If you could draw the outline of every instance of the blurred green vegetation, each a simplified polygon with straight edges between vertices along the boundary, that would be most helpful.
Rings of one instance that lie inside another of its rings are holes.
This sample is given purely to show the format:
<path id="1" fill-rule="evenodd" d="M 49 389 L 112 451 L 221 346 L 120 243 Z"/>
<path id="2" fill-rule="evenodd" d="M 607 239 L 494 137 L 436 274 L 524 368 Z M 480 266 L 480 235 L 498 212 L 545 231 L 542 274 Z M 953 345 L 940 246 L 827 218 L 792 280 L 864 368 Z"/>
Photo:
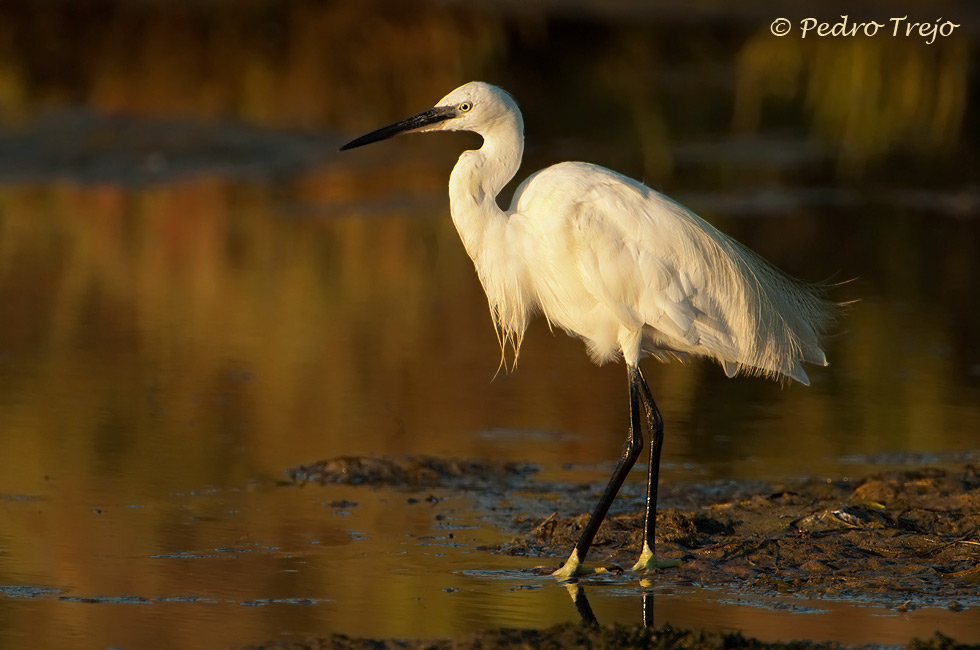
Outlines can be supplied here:
<path id="1" fill-rule="evenodd" d="M 734 123 L 739 131 L 758 131 L 764 115 L 763 107 L 772 100 L 805 106 L 811 125 L 811 137 L 834 147 L 841 171 L 853 173 L 899 150 L 933 160 L 953 151 L 959 141 L 967 104 L 969 57 L 969 44 L 964 37 L 939 41 L 935 47 L 916 47 L 904 39 L 888 37 L 847 39 L 774 39 L 767 28 L 752 37 L 739 52 L 736 64 L 737 80 Z"/>
<path id="2" fill-rule="evenodd" d="M 147 115 L 185 115 L 273 126 L 361 129 L 423 107 L 463 81 L 479 76 L 508 87 L 529 109 L 529 125 L 546 136 L 567 137 L 589 126 L 620 150 L 628 140 L 652 173 L 671 169 L 663 142 L 711 127 L 721 134 L 730 121 L 737 131 L 756 131 L 783 110 L 806 119 L 808 136 L 833 146 L 843 170 L 851 173 L 895 150 L 932 158 L 955 150 L 964 125 L 971 44 L 969 26 L 931 44 L 887 36 L 834 39 L 773 38 L 768 25 L 780 5 L 749 3 L 737 10 L 720 3 L 700 2 L 688 17 L 650 8 L 643 3 L 622 3 L 598 13 L 554 2 L 532 7 L 503 2 L 498 9 L 474 8 L 465 3 L 292 0 L 161 2 L 51 0 L 42 4 L 8 3 L 0 8 L 0 121 L 6 125 L 28 122 L 41 111 L 68 104 Z M 960 2 L 933 3 L 931 10 L 967 21 L 975 11 Z M 678 91 L 688 102 L 666 101 Z M 701 10 L 700 24 L 688 21 Z"/>
<path id="3" fill-rule="evenodd" d="M 343 2 L 250 0 L 189 2 L 71 1 L 38 3 L 5 3 L 0 12 L 0 114 L 6 122 L 29 120 L 39 109 L 76 102 L 103 110 L 169 115 L 181 114 L 224 119 L 231 117 L 258 124 L 299 126 L 335 124 L 349 118 L 366 121 L 388 108 L 406 110 L 418 92 L 433 94 L 457 82 L 469 61 L 480 61 L 503 41 L 490 15 L 468 18 L 464 12 L 419 2 Z"/>

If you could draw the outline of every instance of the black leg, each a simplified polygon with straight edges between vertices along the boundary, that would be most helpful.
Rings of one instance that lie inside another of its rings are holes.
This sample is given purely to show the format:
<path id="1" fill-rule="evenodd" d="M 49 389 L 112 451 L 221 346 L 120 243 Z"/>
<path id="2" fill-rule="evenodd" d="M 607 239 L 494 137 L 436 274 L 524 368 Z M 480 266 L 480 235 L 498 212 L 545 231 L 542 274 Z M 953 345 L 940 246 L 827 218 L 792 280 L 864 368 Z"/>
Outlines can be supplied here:
<path id="1" fill-rule="evenodd" d="M 639 390 L 644 407 L 648 429 L 651 435 L 651 443 L 644 534 L 644 540 L 640 558 L 632 568 L 636 571 L 645 571 L 652 568 L 677 565 L 676 561 L 659 562 L 654 554 L 660 464 L 664 433 L 663 419 L 646 382 L 637 367 L 636 372 L 640 389 Z"/>
<path id="2" fill-rule="evenodd" d="M 655 402 L 648 386 L 638 368 L 637 370 L 648 426 L 651 436 L 651 445 L 648 475 L 648 484 L 646 506 L 644 542 L 644 548 L 654 549 L 655 541 L 656 515 L 658 496 L 659 472 L 664 433 L 663 419 Z"/>
<path id="3" fill-rule="evenodd" d="M 613 473 L 607 486 L 594 510 L 569 559 L 554 575 L 561 578 L 570 578 L 577 573 L 611 504 L 636 461 L 643 448 L 643 439 L 640 415 L 640 401 L 643 400 L 646 406 L 646 396 L 640 396 L 645 385 L 637 367 L 628 365 L 630 408 L 630 431 L 619 462 Z M 649 421 L 649 405 L 647 407 Z"/>

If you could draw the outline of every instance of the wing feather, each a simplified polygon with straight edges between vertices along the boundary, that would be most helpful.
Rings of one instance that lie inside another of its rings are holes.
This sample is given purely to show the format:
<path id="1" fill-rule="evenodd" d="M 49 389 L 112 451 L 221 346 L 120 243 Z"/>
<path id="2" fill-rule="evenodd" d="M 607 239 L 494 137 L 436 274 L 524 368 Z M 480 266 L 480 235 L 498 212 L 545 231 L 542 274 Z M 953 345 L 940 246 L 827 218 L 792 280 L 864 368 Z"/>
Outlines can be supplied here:
<path id="1" fill-rule="evenodd" d="M 645 331 L 644 346 L 651 353 L 698 354 L 715 358 L 729 376 L 742 372 L 772 376 L 781 375 L 809 383 L 799 361 L 827 364 L 818 339 L 832 317 L 832 305 L 820 298 L 819 289 L 792 279 L 673 200 L 631 179 L 601 167 L 582 163 L 561 163 L 532 176 L 515 194 L 513 212 L 543 221 L 536 227 L 566 232 L 569 247 L 574 251 L 579 285 L 608 310 L 626 327 Z M 539 186 L 548 190 L 549 212 L 542 210 Z"/>

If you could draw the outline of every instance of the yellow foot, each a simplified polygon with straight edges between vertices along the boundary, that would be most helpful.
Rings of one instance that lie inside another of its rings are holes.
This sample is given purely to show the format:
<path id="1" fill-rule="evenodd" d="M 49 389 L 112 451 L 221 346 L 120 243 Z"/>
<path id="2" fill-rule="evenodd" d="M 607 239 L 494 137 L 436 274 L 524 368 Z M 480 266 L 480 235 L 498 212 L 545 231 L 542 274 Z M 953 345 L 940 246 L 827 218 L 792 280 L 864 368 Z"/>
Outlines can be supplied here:
<path id="1" fill-rule="evenodd" d="M 639 559 L 631 569 L 635 572 L 646 572 L 654 569 L 675 567 L 680 565 L 681 561 L 677 559 L 669 560 L 658 560 L 649 545 L 645 544 Z"/>
<path id="2" fill-rule="evenodd" d="M 604 567 L 592 568 L 583 566 L 578 556 L 577 549 L 574 548 L 570 556 L 563 566 L 552 573 L 552 575 L 562 582 L 570 580 L 576 577 L 597 573 L 602 573 L 606 571 Z"/>

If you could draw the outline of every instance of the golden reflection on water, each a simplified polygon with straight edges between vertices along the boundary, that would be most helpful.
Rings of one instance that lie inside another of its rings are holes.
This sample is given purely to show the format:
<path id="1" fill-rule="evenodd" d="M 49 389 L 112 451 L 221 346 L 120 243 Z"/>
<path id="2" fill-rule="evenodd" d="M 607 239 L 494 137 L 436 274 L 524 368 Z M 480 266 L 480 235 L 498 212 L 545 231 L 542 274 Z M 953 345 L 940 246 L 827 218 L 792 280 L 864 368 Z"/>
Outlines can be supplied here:
<path id="1" fill-rule="evenodd" d="M 620 450 L 625 423 L 625 374 L 620 366 L 593 367 L 580 344 L 535 323 L 515 374 L 493 377 L 499 356 L 483 294 L 448 217 L 445 184 L 454 155 L 472 141 L 450 136 L 438 141 L 398 140 L 290 174 L 235 181 L 216 171 L 187 180 L 144 186 L 48 179 L 0 187 L 0 488 L 7 520 L 0 530 L 0 584 L 62 588 L 69 595 L 201 596 L 219 603 L 154 603 L 123 624 L 118 606 L 43 599 L 1 600 L 16 616 L 0 635 L 0 647 L 14 647 L 51 619 L 52 644 L 80 638 L 117 642 L 116 627 L 141 644 L 172 634 L 175 646 L 257 640 L 285 629 L 430 636 L 501 625 L 559 622 L 575 615 L 565 596 L 546 589 L 511 592 L 512 582 L 472 577 L 464 571 L 532 565 L 471 550 L 497 535 L 485 524 L 439 558 L 399 534 L 437 534 L 430 511 L 405 507 L 402 494 L 267 487 L 287 467 L 338 454 L 415 454 L 532 460 L 554 479 L 567 463 L 597 481 Z M 28 11 L 22 3 L 0 6 L 0 117 L 7 128 L 29 125 L 44 111 L 73 106 L 138 114 L 321 129 L 339 137 L 421 109 L 461 82 L 478 76 L 503 83 L 522 100 L 529 127 L 529 170 L 567 156 L 595 160 L 691 196 L 694 209 L 709 191 L 736 198 L 742 190 L 780 188 L 793 195 L 851 189 L 850 199 L 834 205 L 806 201 L 773 219 L 745 219 L 737 209 L 704 215 L 798 276 L 859 278 L 834 293 L 852 304 L 829 345 L 830 368 L 814 370 L 810 389 L 752 380 L 729 381 L 710 363 L 646 367 L 668 423 L 666 481 L 846 474 L 857 470 L 841 458 L 891 452 L 940 453 L 975 449 L 980 420 L 978 220 L 961 161 L 975 154 L 961 136 L 968 118 L 968 41 L 955 39 L 930 48 L 883 40 L 804 43 L 751 30 L 738 37 L 653 21 L 467 11 L 454 5 L 249 2 L 232 11 L 223 3 L 110 3 Z M 676 143 L 732 140 L 728 129 L 769 135 L 770 114 L 785 107 L 777 118 L 792 153 L 807 139 L 830 143 L 831 155 L 785 166 L 766 159 L 674 159 Z M 311 610 L 284 605 L 242 613 L 242 602 L 267 597 L 322 598 Z M 770 615 L 740 608 L 732 619 L 764 630 Z M 321 504 L 342 497 L 363 503 L 343 518 Z M 177 553 L 220 556 L 190 561 L 157 556 Z M 245 548 L 240 560 L 223 560 L 222 548 Z M 213 623 L 242 618 L 234 635 Z M 92 164 L 82 146 L 76 165 Z"/>

